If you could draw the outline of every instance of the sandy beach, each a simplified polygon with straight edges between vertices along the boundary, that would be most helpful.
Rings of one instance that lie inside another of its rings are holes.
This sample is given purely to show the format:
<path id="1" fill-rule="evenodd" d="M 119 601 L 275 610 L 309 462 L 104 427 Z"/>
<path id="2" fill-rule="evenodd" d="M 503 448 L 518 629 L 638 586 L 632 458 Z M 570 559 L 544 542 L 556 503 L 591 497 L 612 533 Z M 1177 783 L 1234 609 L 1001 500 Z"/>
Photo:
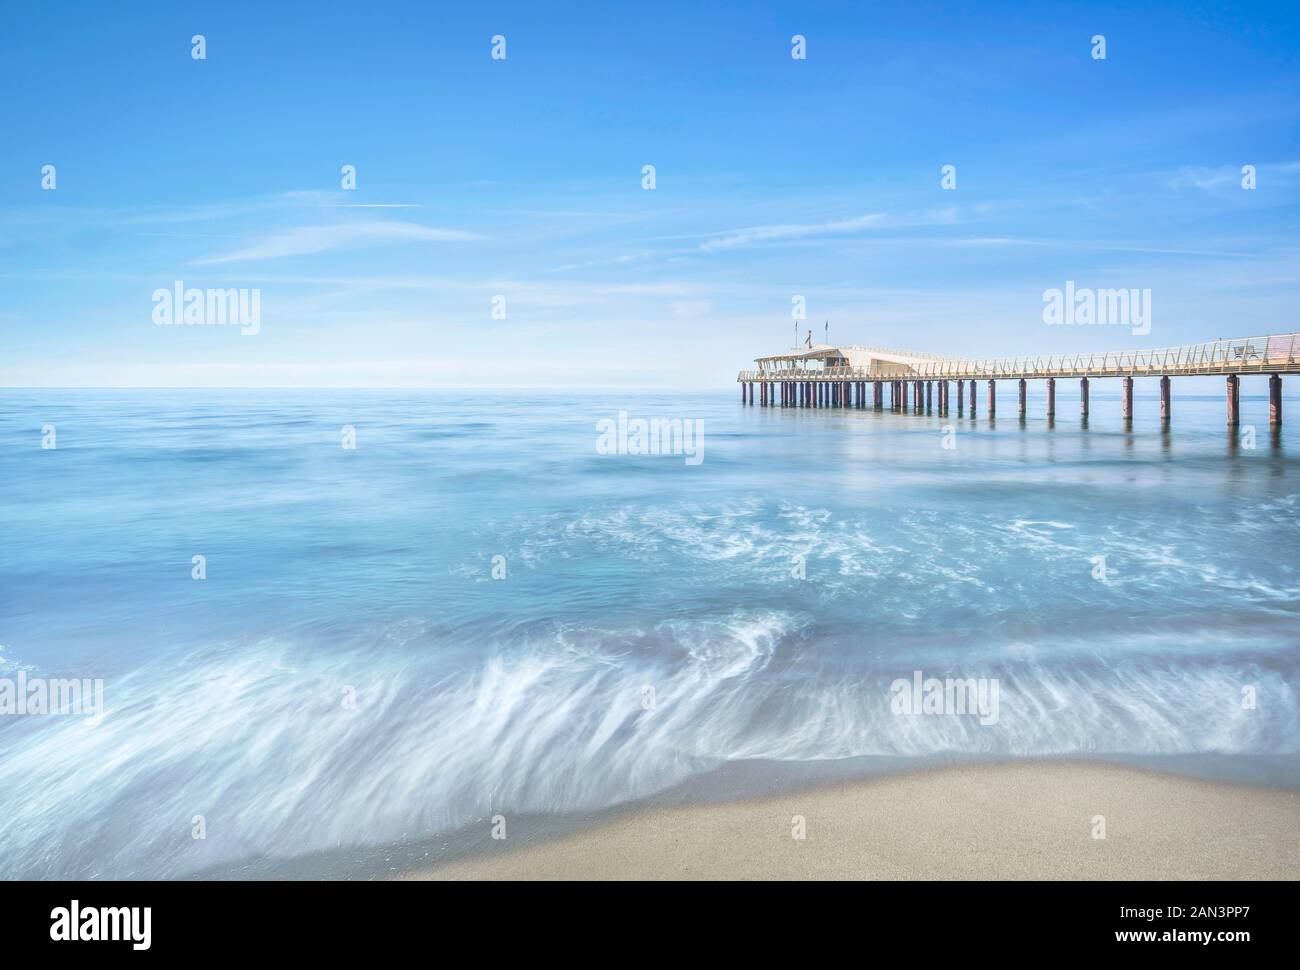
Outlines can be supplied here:
<path id="1" fill-rule="evenodd" d="M 488 880 L 609 879 L 1294 879 L 1300 876 L 1300 792 L 1218 783 L 1109 764 L 1072 762 L 1032 762 L 940 769 L 733 803 L 649 808 L 620 816 L 579 833 L 524 846 L 498 840 L 483 854 L 418 871 L 407 878 Z M 804 820 L 806 838 L 794 838 L 798 815 Z"/>

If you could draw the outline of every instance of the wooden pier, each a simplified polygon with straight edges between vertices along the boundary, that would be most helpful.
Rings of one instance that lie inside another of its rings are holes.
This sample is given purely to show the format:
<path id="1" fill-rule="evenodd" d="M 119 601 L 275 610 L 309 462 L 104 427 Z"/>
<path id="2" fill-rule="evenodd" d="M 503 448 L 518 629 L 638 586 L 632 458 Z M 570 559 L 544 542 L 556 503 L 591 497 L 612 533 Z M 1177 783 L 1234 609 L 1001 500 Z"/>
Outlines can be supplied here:
<path id="1" fill-rule="evenodd" d="M 1160 421 L 1166 425 L 1171 419 L 1171 378 L 1178 376 L 1225 376 L 1229 427 L 1240 424 L 1239 379 L 1243 374 L 1269 374 L 1270 426 L 1279 427 L 1282 421 L 1282 373 L 1300 373 L 1300 333 L 1287 334 L 1222 340 L 1180 347 L 1103 353 L 1086 353 L 975 359 L 875 348 L 816 345 L 754 360 L 758 368 L 739 372 L 742 403 L 753 405 L 756 384 L 761 406 L 808 408 L 886 408 L 884 387 L 888 386 L 888 410 L 901 411 L 913 410 L 931 411 L 936 382 L 939 414 L 949 413 L 949 381 L 957 382 L 957 414 L 963 414 L 965 386 L 968 381 L 970 417 L 976 417 L 978 380 L 987 381 L 987 412 L 992 419 L 996 412 L 996 381 L 1017 380 L 1019 415 L 1025 418 L 1027 380 L 1045 380 L 1048 418 L 1055 417 L 1055 385 L 1058 378 L 1079 378 L 1082 418 L 1089 414 L 1089 381 L 1095 378 L 1115 378 L 1121 382 L 1123 418 L 1127 424 L 1133 417 L 1133 379 L 1140 376 L 1160 378 Z"/>

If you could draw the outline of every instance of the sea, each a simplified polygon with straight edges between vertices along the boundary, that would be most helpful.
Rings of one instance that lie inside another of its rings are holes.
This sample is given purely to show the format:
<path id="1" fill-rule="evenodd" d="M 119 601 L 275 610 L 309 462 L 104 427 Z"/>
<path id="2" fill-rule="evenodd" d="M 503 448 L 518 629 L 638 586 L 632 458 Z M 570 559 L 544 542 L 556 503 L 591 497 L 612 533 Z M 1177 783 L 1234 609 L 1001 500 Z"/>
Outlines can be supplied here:
<path id="1" fill-rule="evenodd" d="M 0 712 L 6 683 L 101 682 L 99 709 L 0 713 L 0 878 L 380 877 L 475 850 L 495 824 L 545 838 L 655 799 L 691 802 L 949 764 L 1045 758 L 1111 760 L 1231 782 L 1300 788 L 1300 428 L 1269 429 L 1266 398 L 1243 393 L 1243 427 L 1227 428 L 1221 382 L 1175 381 L 1172 422 L 1162 428 L 1153 392 L 1139 393 L 1131 426 L 1121 421 L 1118 391 L 1095 381 L 1087 423 L 1063 381 L 1052 424 L 1037 387 L 1021 420 L 1012 383 L 1002 385 L 996 416 L 949 413 L 742 407 L 737 388 L 695 393 L 466 390 L 0 390 Z M 915 682 L 992 684 L 997 711 L 904 709 Z M 655 440 L 637 436 L 643 420 L 667 429 Z"/>

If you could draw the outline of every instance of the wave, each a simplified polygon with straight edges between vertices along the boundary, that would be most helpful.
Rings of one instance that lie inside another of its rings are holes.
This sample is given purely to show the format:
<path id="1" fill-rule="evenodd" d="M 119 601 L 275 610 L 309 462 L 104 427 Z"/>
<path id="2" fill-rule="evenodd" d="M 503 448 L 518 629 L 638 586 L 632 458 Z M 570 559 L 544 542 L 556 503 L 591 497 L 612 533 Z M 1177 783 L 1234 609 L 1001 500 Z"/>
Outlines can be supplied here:
<path id="1" fill-rule="evenodd" d="M 96 725 L 75 717 L 5 717 L 0 727 L 0 875 L 6 878 L 168 878 L 252 858 L 284 859 L 344 847 L 386 845 L 450 831 L 497 813 L 569 813 L 596 810 L 659 792 L 730 762 L 757 759 L 804 762 L 874 755 L 908 759 L 939 754 L 980 757 L 1091 754 L 1295 754 L 1300 747 L 1295 658 L 1188 644 L 1145 645 L 1135 656 L 1027 643 L 962 662 L 940 651 L 855 651 L 851 639 L 829 650 L 810 616 L 787 611 L 738 611 L 726 616 L 615 628 L 556 624 L 485 652 L 445 643 L 422 623 L 394 624 L 366 641 L 327 650 L 275 639 L 217 646 L 107 683 L 107 715 Z M 890 685 L 923 665 L 925 676 L 997 679 L 1001 706 L 995 724 L 962 714 L 910 715 L 892 711 Z M 1242 703 L 1246 686 L 1259 701 L 1253 708 Z M 192 838 L 201 815 L 207 838 Z"/>

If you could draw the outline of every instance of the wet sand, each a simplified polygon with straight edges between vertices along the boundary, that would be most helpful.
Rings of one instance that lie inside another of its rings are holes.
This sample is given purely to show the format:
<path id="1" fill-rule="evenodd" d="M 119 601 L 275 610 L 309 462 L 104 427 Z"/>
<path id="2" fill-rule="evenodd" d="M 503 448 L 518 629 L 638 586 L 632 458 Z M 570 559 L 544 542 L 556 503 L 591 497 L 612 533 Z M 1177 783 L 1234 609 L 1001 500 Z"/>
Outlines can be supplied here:
<path id="1" fill-rule="evenodd" d="M 496 840 L 482 854 L 415 871 L 404 878 L 443 879 L 925 879 L 1300 879 L 1300 792 L 1213 782 L 1111 764 L 1037 761 L 947 768 L 728 803 L 644 808 L 575 834 L 529 845 Z M 794 838 L 802 817 L 806 838 Z"/>

